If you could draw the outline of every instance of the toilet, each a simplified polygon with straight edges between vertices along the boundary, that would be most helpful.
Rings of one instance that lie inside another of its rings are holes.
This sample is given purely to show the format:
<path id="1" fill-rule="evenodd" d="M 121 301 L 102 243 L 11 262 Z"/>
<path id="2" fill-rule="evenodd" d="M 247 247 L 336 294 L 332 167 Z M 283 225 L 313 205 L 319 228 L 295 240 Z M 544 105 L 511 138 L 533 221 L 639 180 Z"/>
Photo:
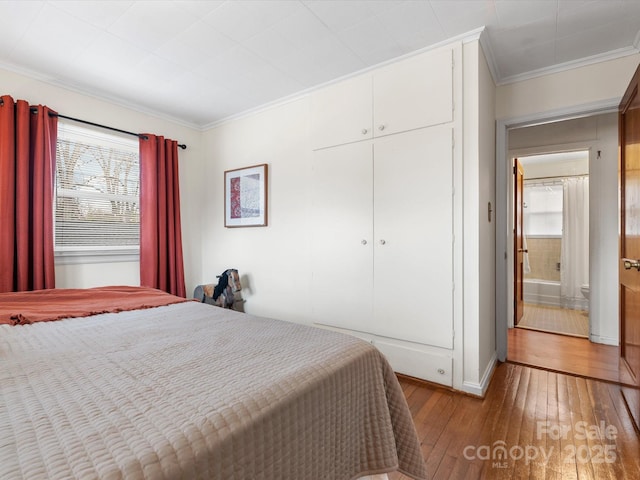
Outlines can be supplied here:
<path id="1" fill-rule="evenodd" d="M 581 285 L 581 291 L 583 295 L 586 299 L 589 299 L 590 289 L 589 284 L 585 284 Z"/>

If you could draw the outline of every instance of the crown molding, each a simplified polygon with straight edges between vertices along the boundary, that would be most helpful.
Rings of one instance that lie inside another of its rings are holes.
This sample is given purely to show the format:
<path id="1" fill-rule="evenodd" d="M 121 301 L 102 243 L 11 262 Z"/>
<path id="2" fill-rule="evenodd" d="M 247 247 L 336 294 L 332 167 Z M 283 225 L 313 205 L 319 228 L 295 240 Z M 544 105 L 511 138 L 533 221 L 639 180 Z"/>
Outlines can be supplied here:
<path id="1" fill-rule="evenodd" d="M 634 54 L 640 53 L 640 49 L 635 45 L 587 57 L 573 61 L 562 63 L 536 70 L 501 78 L 496 83 L 497 86 L 505 85 L 524 81 L 539 77 L 563 72 L 569 70 L 617 59 Z M 636 38 L 636 44 L 640 39 L 640 33 Z"/>

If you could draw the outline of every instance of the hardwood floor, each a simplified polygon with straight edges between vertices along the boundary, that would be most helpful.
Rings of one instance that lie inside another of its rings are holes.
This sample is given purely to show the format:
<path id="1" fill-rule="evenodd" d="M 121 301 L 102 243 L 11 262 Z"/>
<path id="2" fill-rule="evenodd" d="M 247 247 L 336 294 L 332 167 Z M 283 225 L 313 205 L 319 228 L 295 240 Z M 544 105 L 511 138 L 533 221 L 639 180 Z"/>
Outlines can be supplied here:
<path id="1" fill-rule="evenodd" d="M 617 385 L 590 379 L 507 363 L 498 366 L 484 400 L 403 377 L 400 381 L 415 423 L 430 477 L 434 479 L 563 479 L 640 479 L 640 438 L 634 429 Z M 407 476 L 395 472 L 389 475 L 390 480 L 409 480 Z"/>
<path id="2" fill-rule="evenodd" d="M 618 371 L 619 353 L 618 347 L 593 343 L 587 339 L 516 328 L 508 329 L 508 343 L 507 360 L 513 362 L 544 368 L 552 370 L 614 382 L 624 382 L 625 378 L 620 380 Z"/>

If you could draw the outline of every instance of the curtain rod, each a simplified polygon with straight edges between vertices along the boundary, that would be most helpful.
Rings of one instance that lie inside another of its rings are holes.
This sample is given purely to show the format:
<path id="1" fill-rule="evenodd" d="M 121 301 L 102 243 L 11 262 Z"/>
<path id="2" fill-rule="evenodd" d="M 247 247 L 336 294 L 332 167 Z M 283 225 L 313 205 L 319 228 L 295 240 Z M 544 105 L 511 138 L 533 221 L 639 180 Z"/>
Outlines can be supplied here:
<path id="1" fill-rule="evenodd" d="M 553 179 L 568 178 L 579 177 L 590 176 L 588 175 L 590 174 L 586 173 L 584 174 L 562 175 L 555 176 L 539 177 L 528 177 L 530 178 L 525 177 L 524 180 L 525 182 L 531 180 L 540 180 Z"/>
<path id="2" fill-rule="evenodd" d="M 70 120 L 89 125 L 113 131 L 134 136 L 146 140 L 149 138 L 145 135 L 127 131 L 88 121 L 79 119 L 72 117 L 54 113 L 50 112 L 49 113 L 50 116 L 54 116 L 65 119 Z M 188 147 L 184 144 L 177 144 L 183 150 Z"/>
<path id="3" fill-rule="evenodd" d="M 49 116 L 61 118 L 74 121 L 85 124 L 109 130 L 121 133 L 138 137 L 146 140 L 149 138 L 145 135 L 136 133 L 100 124 L 76 118 L 56 113 L 49 112 Z M 184 144 L 178 144 L 177 146 L 184 150 L 188 147 Z M 36 107 L 32 107 L 32 112 L 38 111 Z"/>

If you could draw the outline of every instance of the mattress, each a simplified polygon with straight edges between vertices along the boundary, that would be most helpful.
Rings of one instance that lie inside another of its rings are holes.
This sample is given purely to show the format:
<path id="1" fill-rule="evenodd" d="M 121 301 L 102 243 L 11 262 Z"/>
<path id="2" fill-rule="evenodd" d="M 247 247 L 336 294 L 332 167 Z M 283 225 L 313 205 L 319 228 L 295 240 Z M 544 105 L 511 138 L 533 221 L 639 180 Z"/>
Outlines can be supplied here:
<path id="1" fill-rule="evenodd" d="M 4 479 L 292 479 L 348 479 L 398 470 L 417 480 L 427 476 L 412 418 L 396 377 L 383 356 L 366 342 L 332 331 L 250 315 L 194 302 L 183 302 L 159 307 L 20 325 L 0 325 L 0 477 Z"/>

